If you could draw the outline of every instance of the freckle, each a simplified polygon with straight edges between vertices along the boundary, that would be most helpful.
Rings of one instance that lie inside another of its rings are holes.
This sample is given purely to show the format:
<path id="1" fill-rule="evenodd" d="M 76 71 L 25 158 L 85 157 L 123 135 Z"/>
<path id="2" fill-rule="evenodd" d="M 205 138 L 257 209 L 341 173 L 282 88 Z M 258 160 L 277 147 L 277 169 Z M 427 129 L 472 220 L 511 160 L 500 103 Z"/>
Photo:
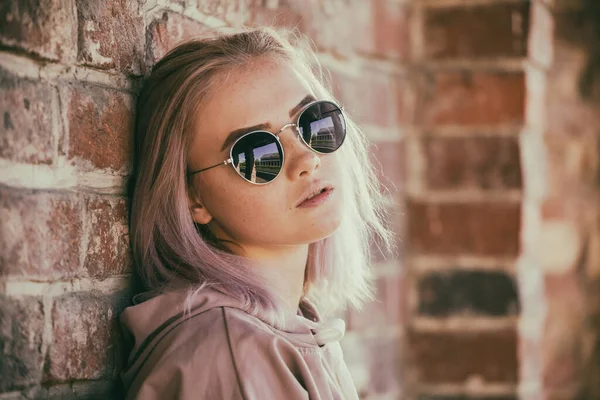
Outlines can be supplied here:
<path id="1" fill-rule="evenodd" d="M 26 98 L 23 100 L 24 102 L 25 107 L 28 111 L 30 108 L 30 101 Z"/>

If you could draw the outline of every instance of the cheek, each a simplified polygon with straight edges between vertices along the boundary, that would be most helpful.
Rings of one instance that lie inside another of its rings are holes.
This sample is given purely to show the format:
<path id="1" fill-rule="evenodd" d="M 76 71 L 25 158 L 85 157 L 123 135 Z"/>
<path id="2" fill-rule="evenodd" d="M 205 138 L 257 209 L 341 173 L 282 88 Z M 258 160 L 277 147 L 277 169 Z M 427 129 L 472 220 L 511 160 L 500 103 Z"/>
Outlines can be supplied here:
<path id="1" fill-rule="evenodd" d="M 254 235 L 259 232 L 270 228 L 272 224 L 271 219 L 275 219 L 275 210 L 280 208 L 273 199 L 282 198 L 270 193 L 270 188 L 259 186 L 254 187 L 237 177 L 226 177 L 218 181 L 206 182 L 204 189 L 206 196 L 205 204 L 216 222 L 231 234 L 241 240 L 245 237 Z"/>

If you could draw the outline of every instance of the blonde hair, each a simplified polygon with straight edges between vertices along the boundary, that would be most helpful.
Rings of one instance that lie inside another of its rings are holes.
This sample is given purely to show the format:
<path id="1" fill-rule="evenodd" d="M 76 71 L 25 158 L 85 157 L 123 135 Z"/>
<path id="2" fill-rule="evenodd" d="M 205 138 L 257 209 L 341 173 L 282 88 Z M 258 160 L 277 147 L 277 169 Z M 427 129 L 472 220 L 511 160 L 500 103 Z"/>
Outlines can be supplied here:
<path id="1" fill-rule="evenodd" d="M 194 114 L 208 94 L 215 77 L 247 63 L 256 57 L 268 57 L 275 61 L 290 62 L 307 81 L 319 99 L 333 99 L 325 75 L 307 39 L 294 31 L 261 27 L 247 28 L 207 39 L 191 40 L 177 46 L 156 64 L 144 82 L 137 101 L 133 168 L 130 184 L 130 233 L 135 269 L 147 295 L 151 297 L 173 287 L 187 287 L 189 291 L 186 303 L 187 312 L 195 293 L 209 286 L 240 300 L 248 312 L 255 315 L 260 307 L 282 325 L 284 319 L 280 301 L 266 287 L 263 281 L 253 272 L 248 259 L 231 253 L 214 238 L 206 226 L 196 224 L 192 219 L 189 202 L 190 181 L 187 177 L 187 153 L 193 137 Z M 373 277 L 370 271 L 370 240 L 376 239 L 388 253 L 393 250 L 392 232 L 385 226 L 384 197 L 368 157 L 368 142 L 356 124 L 347 116 L 347 138 L 340 151 L 344 160 L 344 194 L 347 207 L 340 227 L 332 236 L 310 244 L 304 284 L 304 295 L 315 304 L 323 316 L 347 308 L 349 304 L 359 309 L 365 301 L 373 299 Z"/>

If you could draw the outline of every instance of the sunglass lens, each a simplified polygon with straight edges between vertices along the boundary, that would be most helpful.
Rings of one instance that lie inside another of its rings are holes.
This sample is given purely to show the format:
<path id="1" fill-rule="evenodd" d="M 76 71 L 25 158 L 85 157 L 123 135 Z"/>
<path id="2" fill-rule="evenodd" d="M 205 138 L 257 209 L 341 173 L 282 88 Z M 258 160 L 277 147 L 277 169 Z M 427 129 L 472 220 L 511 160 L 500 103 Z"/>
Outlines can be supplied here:
<path id="1" fill-rule="evenodd" d="M 323 153 L 330 153 L 338 149 L 342 144 L 346 135 L 346 125 L 344 117 L 339 107 L 333 103 L 326 101 L 316 103 L 305 110 L 300 117 L 299 122 L 299 129 L 306 143 L 314 150 Z"/>
<path id="2" fill-rule="evenodd" d="M 232 151 L 233 166 L 241 177 L 253 183 L 262 184 L 272 181 L 278 174 L 281 169 L 282 164 L 283 154 L 281 147 L 275 136 L 267 132 L 254 132 L 243 137 L 233 146 Z"/>

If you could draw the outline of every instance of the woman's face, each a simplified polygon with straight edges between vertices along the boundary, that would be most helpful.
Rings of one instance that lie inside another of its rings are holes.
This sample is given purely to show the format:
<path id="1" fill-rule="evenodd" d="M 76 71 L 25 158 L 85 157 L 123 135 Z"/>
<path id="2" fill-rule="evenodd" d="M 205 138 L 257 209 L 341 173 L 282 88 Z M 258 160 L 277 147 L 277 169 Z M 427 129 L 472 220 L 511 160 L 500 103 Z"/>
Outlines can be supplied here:
<path id="1" fill-rule="evenodd" d="M 218 238 L 232 240 L 246 250 L 253 248 L 265 248 L 312 243 L 333 234 L 340 225 L 343 213 L 342 182 L 342 167 L 339 152 L 328 154 L 318 154 L 307 147 L 299 138 L 295 129 L 288 127 L 278 134 L 285 154 L 283 167 L 276 179 L 265 185 L 254 185 L 241 178 L 230 165 L 217 167 L 194 175 L 193 180 L 198 196 L 191 204 L 195 222 L 207 225 Z M 222 150 L 222 146 L 232 131 L 265 123 L 271 125 L 264 129 L 275 133 L 287 123 L 296 122 L 300 102 L 313 94 L 304 80 L 288 63 L 275 63 L 268 60 L 256 59 L 247 66 L 233 70 L 230 74 L 218 77 L 211 88 L 212 93 L 197 114 L 195 136 L 188 155 L 189 169 L 194 171 L 217 164 L 229 158 L 230 145 Z M 306 192 L 317 183 L 334 188 L 326 200 L 314 207 L 298 207 Z"/>

